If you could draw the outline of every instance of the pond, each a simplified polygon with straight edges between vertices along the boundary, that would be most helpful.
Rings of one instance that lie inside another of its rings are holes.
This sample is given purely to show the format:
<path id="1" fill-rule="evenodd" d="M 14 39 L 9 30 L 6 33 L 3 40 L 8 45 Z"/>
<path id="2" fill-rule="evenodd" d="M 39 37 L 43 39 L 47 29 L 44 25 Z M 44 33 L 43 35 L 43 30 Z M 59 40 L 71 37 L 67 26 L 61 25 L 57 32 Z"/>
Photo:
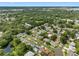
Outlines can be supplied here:
<path id="1" fill-rule="evenodd" d="M 9 43 L 4 49 L 5 54 L 6 53 L 11 52 L 11 45 Z"/>

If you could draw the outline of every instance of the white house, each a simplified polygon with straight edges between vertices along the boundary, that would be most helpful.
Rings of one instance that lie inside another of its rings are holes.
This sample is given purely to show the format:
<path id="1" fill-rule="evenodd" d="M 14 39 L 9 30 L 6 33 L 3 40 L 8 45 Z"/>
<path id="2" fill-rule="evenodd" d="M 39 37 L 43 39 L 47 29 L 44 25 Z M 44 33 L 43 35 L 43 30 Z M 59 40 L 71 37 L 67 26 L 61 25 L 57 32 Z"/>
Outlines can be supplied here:
<path id="1" fill-rule="evenodd" d="M 77 40 L 78 38 L 79 40 L 79 32 L 78 32 L 75 34 Z"/>
<path id="2" fill-rule="evenodd" d="M 32 51 L 30 51 L 28 52 L 23 56 L 34 56 L 34 53 Z"/>

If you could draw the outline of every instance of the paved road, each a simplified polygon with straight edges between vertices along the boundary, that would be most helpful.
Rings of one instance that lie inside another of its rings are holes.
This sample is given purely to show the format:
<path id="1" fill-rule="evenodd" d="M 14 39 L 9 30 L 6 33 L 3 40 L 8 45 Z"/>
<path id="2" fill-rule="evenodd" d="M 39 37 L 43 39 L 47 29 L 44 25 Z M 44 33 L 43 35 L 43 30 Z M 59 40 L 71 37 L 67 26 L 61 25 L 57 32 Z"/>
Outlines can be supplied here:
<path id="1" fill-rule="evenodd" d="M 55 48 L 55 56 L 63 56 L 62 49 L 63 48 Z"/>

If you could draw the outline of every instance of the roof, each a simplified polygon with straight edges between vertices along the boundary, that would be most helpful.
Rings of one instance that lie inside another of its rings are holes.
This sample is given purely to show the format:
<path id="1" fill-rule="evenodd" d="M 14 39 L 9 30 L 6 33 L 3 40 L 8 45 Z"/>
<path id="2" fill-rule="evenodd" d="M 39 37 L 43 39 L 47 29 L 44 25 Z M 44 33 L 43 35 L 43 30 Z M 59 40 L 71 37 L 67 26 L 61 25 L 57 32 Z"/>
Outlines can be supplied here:
<path id="1" fill-rule="evenodd" d="M 34 56 L 34 53 L 30 51 L 28 52 L 23 56 Z"/>

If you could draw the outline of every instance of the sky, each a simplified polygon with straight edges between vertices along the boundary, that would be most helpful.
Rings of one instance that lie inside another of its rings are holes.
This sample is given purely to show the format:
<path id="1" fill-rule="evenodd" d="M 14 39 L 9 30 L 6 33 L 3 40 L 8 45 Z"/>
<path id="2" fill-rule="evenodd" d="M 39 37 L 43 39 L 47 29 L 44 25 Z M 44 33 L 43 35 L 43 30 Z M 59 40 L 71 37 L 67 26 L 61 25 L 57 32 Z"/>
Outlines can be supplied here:
<path id="1" fill-rule="evenodd" d="M 0 7 L 3 6 L 74 6 L 79 7 L 79 2 L 0 2 Z"/>

